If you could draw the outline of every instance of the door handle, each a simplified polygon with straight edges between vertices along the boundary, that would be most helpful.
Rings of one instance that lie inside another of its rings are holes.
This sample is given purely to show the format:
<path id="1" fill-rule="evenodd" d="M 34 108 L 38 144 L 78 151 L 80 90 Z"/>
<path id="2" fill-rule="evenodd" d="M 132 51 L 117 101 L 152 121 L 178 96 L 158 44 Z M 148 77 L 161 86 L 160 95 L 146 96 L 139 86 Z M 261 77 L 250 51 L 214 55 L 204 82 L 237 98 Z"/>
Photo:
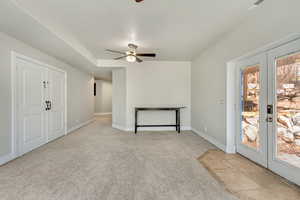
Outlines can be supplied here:
<path id="1" fill-rule="evenodd" d="M 45 100 L 46 106 L 45 110 L 48 111 L 52 109 L 52 102 L 48 100 L 46 102 Z"/>
<path id="2" fill-rule="evenodd" d="M 46 103 L 46 107 L 45 109 L 47 112 L 50 108 L 49 107 L 49 101 L 47 100 L 44 102 Z"/>
<path id="3" fill-rule="evenodd" d="M 267 108 L 267 114 L 273 114 L 273 105 L 268 105 Z"/>

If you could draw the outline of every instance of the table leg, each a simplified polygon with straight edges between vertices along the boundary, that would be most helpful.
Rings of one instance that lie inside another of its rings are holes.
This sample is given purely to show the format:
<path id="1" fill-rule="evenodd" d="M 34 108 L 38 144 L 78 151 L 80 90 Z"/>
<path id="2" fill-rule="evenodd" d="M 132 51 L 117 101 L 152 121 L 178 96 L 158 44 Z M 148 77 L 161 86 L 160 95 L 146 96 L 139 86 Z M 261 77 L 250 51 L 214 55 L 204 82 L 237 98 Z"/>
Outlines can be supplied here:
<path id="1" fill-rule="evenodd" d="M 138 112 L 139 111 L 135 110 L 135 134 L 137 134 L 137 124 L 138 116 Z"/>
<path id="2" fill-rule="evenodd" d="M 180 119 L 181 121 L 180 116 L 180 108 L 178 111 L 178 133 L 182 132 L 181 131 L 181 122 Z"/>
<path id="3" fill-rule="evenodd" d="M 178 110 L 175 110 L 176 120 L 176 131 L 178 131 Z"/>

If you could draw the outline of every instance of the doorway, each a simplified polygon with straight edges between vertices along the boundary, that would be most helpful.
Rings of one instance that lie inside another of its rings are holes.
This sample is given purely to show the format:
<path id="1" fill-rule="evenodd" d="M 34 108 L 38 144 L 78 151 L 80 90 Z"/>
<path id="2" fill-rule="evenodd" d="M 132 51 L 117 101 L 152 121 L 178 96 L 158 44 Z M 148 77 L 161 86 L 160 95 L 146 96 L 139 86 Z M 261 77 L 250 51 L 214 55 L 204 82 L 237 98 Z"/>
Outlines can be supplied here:
<path id="1" fill-rule="evenodd" d="M 300 40 L 297 40 L 257 55 L 241 60 L 237 64 L 236 76 L 238 81 L 237 94 L 237 118 L 236 144 L 237 152 L 259 164 L 300 185 Z"/>

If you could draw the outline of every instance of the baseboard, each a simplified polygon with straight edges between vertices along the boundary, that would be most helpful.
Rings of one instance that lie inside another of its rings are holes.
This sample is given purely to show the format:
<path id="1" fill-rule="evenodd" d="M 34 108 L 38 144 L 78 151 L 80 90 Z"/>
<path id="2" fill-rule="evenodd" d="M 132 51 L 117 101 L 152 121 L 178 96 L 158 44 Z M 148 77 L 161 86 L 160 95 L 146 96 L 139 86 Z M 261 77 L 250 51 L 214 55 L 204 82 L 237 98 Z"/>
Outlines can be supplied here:
<path id="1" fill-rule="evenodd" d="M 236 154 L 237 153 L 236 146 L 234 145 L 226 145 L 226 153 L 229 154 Z"/>
<path id="2" fill-rule="evenodd" d="M 69 129 L 68 128 L 67 134 L 68 134 L 78 129 L 82 128 L 82 127 L 87 125 L 91 123 L 96 119 L 93 118 L 85 122 L 75 126 Z"/>
<path id="3" fill-rule="evenodd" d="M 226 152 L 226 145 L 223 144 L 218 141 L 214 138 L 202 132 L 198 131 L 197 130 L 192 128 L 192 131 L 198 135 L 211 143 L 223 151 Z"/>
<path id="4" fill-rule="evenodd" d="M 126 127 L 115 124 L 112 124 L 112 127 L 123 131 L 127 131 Z"/>
<path id="5" fill-rule="evenodd" d="M 12 160 L 16 158 L 15 157 L 11 152 L 10 154 L 2 156 L 0 156 L 0 166 L 3 165 Z"/>
<path id="6" fill-rule="evenodd" d="M 113 113 L 111 112 L 108 112 L 104 113 L 94 113 L 95 116 L 100 116 L 107 115 L 111 115 Z"/>

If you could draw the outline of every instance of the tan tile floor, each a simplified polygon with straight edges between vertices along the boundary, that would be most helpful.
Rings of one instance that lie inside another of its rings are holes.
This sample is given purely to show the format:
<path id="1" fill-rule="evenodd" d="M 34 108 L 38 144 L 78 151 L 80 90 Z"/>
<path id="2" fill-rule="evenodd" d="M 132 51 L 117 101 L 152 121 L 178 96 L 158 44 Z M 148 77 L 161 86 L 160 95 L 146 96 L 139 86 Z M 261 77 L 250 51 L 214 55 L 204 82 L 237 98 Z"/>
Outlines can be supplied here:
<path id="1" fill-rule="evenodd" d="M 200 163 L 204 165 L 213 176 L 225 186 L 227 190 L 236 196 L 240 199 L 245 200 L 300 200 L 300 187 L 290 183 L 286 180 L 268 170 L 237 154 L 226 154 L 219 150 L 210 150 L 199 158 Z"/>

